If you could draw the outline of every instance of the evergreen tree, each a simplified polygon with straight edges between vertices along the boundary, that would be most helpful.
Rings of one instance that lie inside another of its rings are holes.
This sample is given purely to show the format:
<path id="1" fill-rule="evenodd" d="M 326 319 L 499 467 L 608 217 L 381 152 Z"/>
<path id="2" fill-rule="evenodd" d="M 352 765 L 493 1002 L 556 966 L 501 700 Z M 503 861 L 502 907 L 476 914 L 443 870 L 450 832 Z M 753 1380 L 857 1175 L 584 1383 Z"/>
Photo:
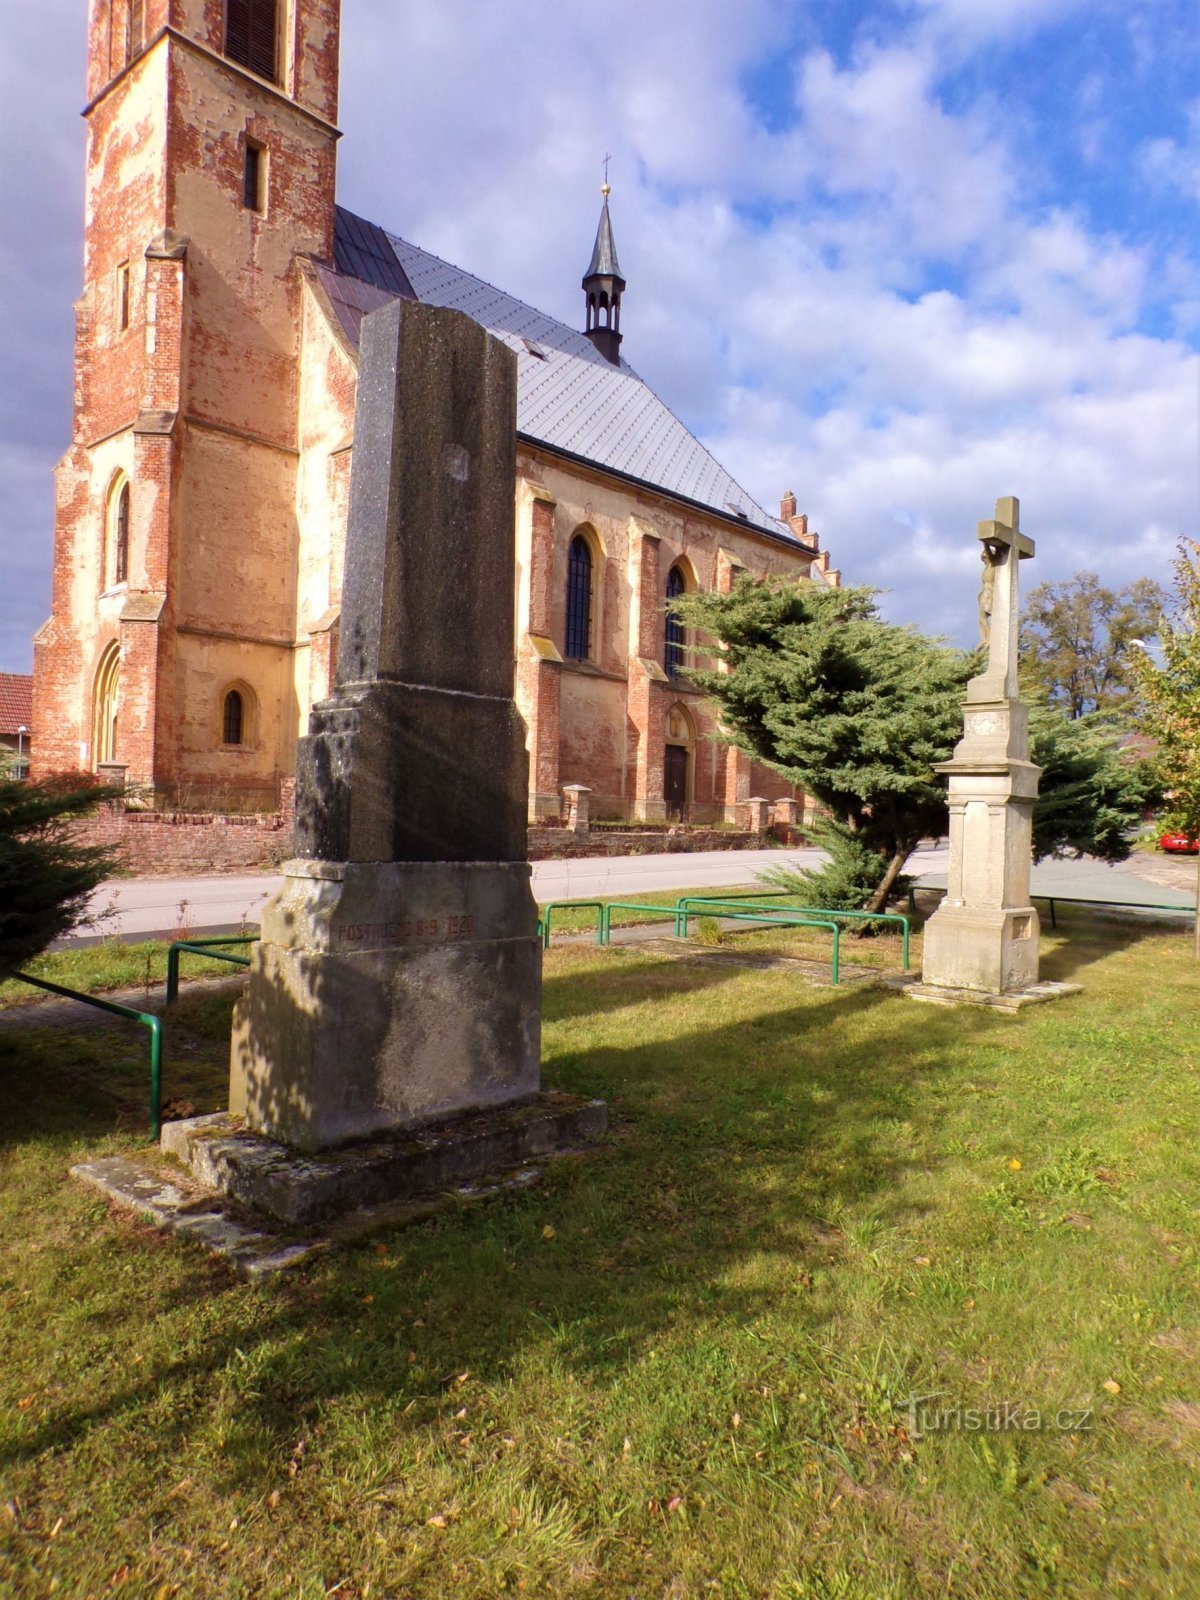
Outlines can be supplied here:
<path id="1" fill-rule="evenodd" d="M 111 853 L 99 847 L 81 845 L 70 838 L 69 821 L 91 810 L 106 793 L 103 788 L 74 776 L 37 782 L 0 780 L 0 977 L 19 968 L 75 924 L 92 890 L 113 868 Z"/>
<path id="2" fill-rule="evenodd" d="M 691 594 L 671 603 L 683 620 L 717 640 L 718 667 L 689 674 L 716 701 L 726 733 L 738 746 L 777 769 L 813 796 L 826 812 L 815 833 L 831 858 L 824 868 L 787 881 L 813 905 L 881 910 L 902 882 L 902 865 L 922 838 L 944 834 L 947 819 L 946 784 L 934 767 L 949 758 L 963 730 L 962 706 L 968 678 L 980 669 L 980 657 L 881 619 L 869 588 L 830 590 L 814 584 L 742 579 L 730 594 Z M 1122 860 L 1129 852 L 1128 836 L 1139 823 L 1147 786 L 1138 769 L 1119 760 L 1114 738 L 1091 721 L 1073 731 L 1062 713 L 1046 708 L 1035 717 L 1034 758 L 1047 766 L 1033 826 L 1038 854 L 1073 849 Z"/>

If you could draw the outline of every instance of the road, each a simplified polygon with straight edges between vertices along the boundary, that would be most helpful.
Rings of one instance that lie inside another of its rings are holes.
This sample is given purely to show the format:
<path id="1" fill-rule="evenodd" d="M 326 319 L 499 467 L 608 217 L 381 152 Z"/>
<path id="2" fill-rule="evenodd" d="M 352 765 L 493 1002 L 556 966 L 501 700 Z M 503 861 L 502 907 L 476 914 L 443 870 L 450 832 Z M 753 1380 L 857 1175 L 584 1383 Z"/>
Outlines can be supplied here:
<path id="1" fill-rule="evenodd" d="M 88 912 L 92 920 L 62 943 L 90 943 L 106 937 L 127 940 L 234 932 L 256 928 L 263 903 L 281 884 L 279 875 L 261 874 L 183 878 L 109 879 L 95 894 Z M 812 866 L 822 858 L 816 849 L 772 849 L 660 854 L 539 861 L 533 864 L 533 887 L 538 901 L 600 897 L 631 898 L 653 891 L 707 887 L 754 886 L 760 871 L 786 864 Z M 1194 904 L 1194 863 L 1180 863 L 1178 874 L 1166 870 L 1166 860 L 1135 858 L 1114 868 L 1094 861 L 1052 861 L 1033 868 L 1033 892 L 1141 904 L 1167 903 L 1186 907 Z M 909 861 L 908 872 L 926 881 L 944 884 L 948 853 L 944 845 L 922 846 Z"/>

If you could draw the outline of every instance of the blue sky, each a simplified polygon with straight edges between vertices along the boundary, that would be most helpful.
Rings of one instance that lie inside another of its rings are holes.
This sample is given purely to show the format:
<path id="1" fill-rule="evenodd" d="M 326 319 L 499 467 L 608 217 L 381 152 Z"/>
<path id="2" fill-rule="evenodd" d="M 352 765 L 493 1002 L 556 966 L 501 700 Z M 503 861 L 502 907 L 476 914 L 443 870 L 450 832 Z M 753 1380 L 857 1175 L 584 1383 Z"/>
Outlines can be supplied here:
<path id="1" fill-rule="evenodd" d="M 1086 566 L 1118 585 L 1146 573 L 1165 581 L 1176 538 L 1200 533 L 1197 204 L 1200 199 L 1200 30 L 1184 0 L 925 0 L 888 4 L 775 0 L 614 0 L 600 12 L 584 1 L 346 0 L 339 189 L 343 203 L 574 324 L 596 219 L 602 155 L 612 152 L 613 218 L 627 287 L 623 354 L 765 506 L 793 488 L 847 580 L 883 586 L 890 615 L 968 641 L 975 617 L 976 525 L 1000 495 L 1016 493 L 1039 552 L 1030 580 L 1063 578 Z M 0 601 L 0 671 L 29 669 L 29 636 L 48 613 L 53 464 L 68 444 L 73 300 L 81 284 L 84 0 L 19 0 L 0 67 L 0 244 L 0 529 L 7 579 Z"/>

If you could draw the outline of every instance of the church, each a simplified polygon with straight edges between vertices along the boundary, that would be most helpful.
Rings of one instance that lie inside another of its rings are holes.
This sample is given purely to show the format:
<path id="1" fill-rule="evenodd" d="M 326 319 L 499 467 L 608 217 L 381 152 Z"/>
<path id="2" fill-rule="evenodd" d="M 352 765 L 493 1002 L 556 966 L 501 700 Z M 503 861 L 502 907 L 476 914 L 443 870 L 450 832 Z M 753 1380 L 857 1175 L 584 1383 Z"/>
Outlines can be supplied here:
<path id="1" fill-rule="evenodd" d="M 531 822 L 559 817 L 567 785 L 590 789 L 592 818 L 744 823 L 748 798 L 795 798 L 782 779 L 720 742 L 712 711 L 684 676 L 693 642 L 665 605 L 689 589 L 727 590 L 742 573 L 839 583 L 790 492 L 773 516 L 737 484 L 622 356 L 624 292 L 606 185 L 593 252 L 582 285 L 578 331 L 336 204 L 339 0 L 90 0 L 84 288 L 77 305 L 73 442 L 57 470 L 52 614 L 35 638 L 34 772 L 89 770 L 122 781 L 147 804 L 173 809 L 272 810 L 294 768 L 296 742 L 335 679 L 361 318 L 395 296 L 462 310 L 507 344 L 517 356 L 515 693 L 528 728 Z"/>

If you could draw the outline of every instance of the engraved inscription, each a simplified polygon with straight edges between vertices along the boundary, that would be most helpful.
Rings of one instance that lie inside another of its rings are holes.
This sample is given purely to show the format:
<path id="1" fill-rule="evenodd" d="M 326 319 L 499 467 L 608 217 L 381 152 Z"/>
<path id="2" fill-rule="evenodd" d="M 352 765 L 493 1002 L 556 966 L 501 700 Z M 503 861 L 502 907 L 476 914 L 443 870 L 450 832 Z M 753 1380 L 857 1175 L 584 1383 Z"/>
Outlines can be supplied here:
<path id="1" fill-rule="evenodd" d="M 334 944 L 351 948 L 375 948 L 423 943 L 452 942 L 473 938 L 477 932 L 475 915 L 450 914 L 445 916 L 405 919 L 386 922 L 348 923 L 338 924 Z"/>

